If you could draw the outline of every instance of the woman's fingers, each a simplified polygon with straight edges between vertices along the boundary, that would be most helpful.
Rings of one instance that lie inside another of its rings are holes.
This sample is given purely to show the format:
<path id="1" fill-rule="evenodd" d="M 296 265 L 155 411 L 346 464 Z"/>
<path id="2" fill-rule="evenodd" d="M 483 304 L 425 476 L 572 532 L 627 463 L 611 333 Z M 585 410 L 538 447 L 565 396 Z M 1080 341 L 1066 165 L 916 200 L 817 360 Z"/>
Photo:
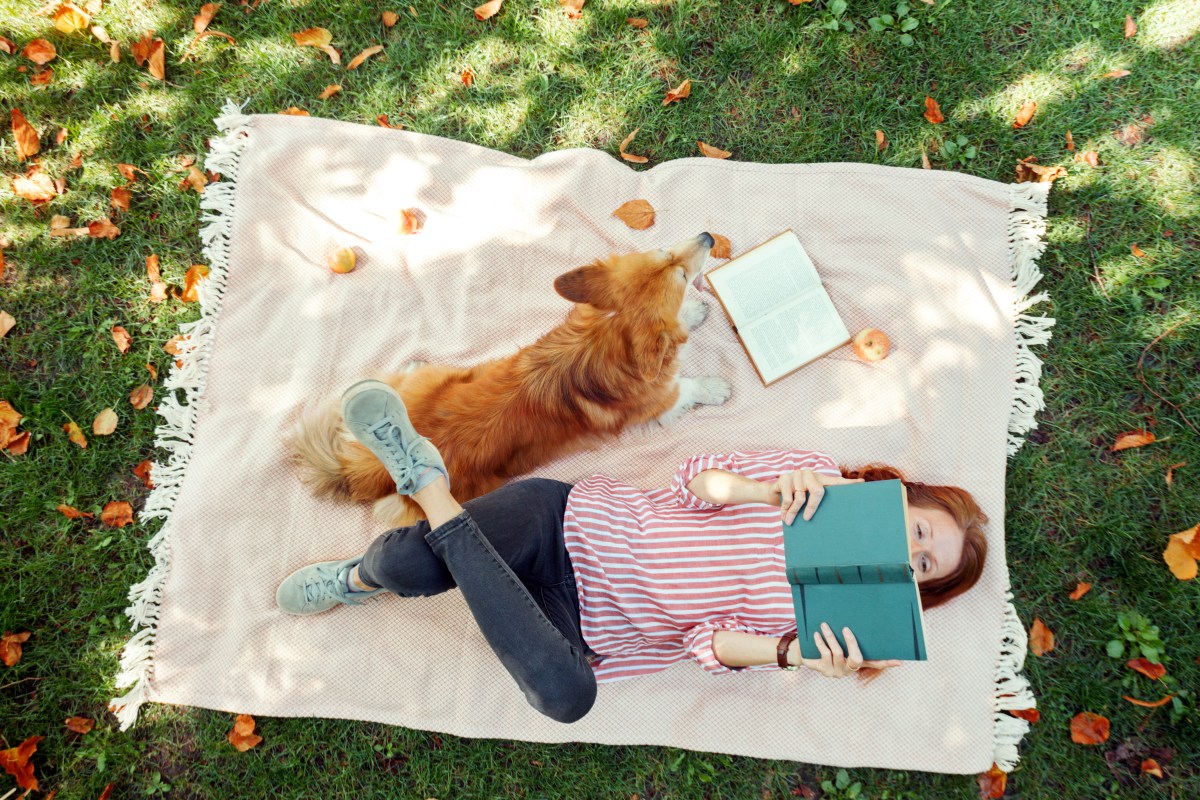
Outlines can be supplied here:
<path id="1" fill-rule="evenodd" d="M 858 644 L 856 638 L 852 632 L 848 627 L 843 627 L 842 632 L 846 642 L 846 648 L 847 652 L 846 663 L 847 669 L 851 671 L 856 671 L 864 665 L 864 661 Z"/>
<path id="2" fill-rule="evenodd" d="M 821 627 L 821 631 L 826 640 L 831 657 L 832 665 L 839 674 L 842 673 L 845 663 L 845 657 L 841 646 L 828 623 L 822 623 Z"/>
<path id="3" fill-rule="evenodd" d="M 862 668 L 881 669 L 885 669 L 900 666 L 902 662 L 898 660 L 867 660 L 862 662 Z"/>
<path id="4" fill-rule="evenodd" d="M 825 493 L 820 478 L 812 471 L 805 470 L 801 472 L 801 478 L 808 495 L 807 503 L 805 507 L 803 517 L 806 521 L 812 518 Z"/>

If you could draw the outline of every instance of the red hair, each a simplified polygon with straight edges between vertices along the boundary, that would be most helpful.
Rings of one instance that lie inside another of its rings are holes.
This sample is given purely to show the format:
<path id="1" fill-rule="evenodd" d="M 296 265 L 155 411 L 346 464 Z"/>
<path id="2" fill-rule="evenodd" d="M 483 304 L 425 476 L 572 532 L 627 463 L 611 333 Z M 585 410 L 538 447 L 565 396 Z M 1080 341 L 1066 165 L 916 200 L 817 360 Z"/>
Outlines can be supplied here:
<path id="1" fill-rule="evenodd" d="M 870 464 L 856 470 L 840 467 L 842 475 L 847 478 L 861 478 L 867 481 L 898 479 L 905 485 L 910 505 L 945 510 L 964 532 L 963 551 L 957 568 L 949 574 L 919 584 L 923 607 L 928 608 L 938 606 L 963 593 L 973 586 L 981 576 L 987 551 L 987 543 L 983 528 L 988 519 L 970 493 L 961 488 L 953 486 L 931 485 L 907 480 L 897 468 L 881 464 Z"/>

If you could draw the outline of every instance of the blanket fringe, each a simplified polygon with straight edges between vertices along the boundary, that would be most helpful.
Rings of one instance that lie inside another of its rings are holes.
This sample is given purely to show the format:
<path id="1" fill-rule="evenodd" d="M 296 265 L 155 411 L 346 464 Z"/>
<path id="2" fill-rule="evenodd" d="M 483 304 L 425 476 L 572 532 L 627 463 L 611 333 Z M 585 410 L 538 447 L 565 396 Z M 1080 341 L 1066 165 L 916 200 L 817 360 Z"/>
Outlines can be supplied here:
<path id="1" fill-rule="evenodd" d="M 1045 292 L 1030 294 L 1042 277 L 1036 261 L 1045 248 L 1044 236 L 1049 183 L 1026 183 L 1010 185 L 1009 243 L 1014 293 L 1013 321 L 1016 343 L 1015 383 L 1008 430 L 1008 456 L 1014 455 L 1024 443 L 1025 434 L 1036 427 L 1036 413 L 1044 408 L 1044 397 L 1039 385 L 1042 369 L 1041 359 L 1029 348 L 1050 342 L 1054 318 L 1026 314 L 1033 305 L 1049 299 Z M 1006 592 L 1000 654 L 996 670 L 994 697 L 993 761 L 1005 773 L 1014 769 L 1019 759 L 1018 745 L 1029 730 L 1029 722 L 1005 712 L 1036 708 L 1036 700 L 1028 681 L 1022 674 L 1027 645 L 1027 634 L 1012 602 L 1012 592 Z"/>
<path id="2" fill-rule="evenodd" d="M 193 433 L 206 379 L 213 334 L 226 284 L 235 189 L 239 161 L 250 132 L 250 117 L 242 113 L 242 107 L 228 101 L 215 121 L 224 134 L 211 141 L 204 168 L 221 174 L 222 181 L 208 184 L 201 198 L 203 251 L 211 270 L 199 288 L 200 319 L 179 326 L 183 338 L 175 363 L 163 383 L 165 394 L 156 409 L 163 422 L 155 428 L 155 445 L 166 452 L 166 459 L 152 464 L 151 477 L 154 486 L 139 516 L 144 521 L 162 517 L 163 527 L 146 543 L 154 563 L 146 578 L 129 589 L 130 606 L 125 610 L 135 633 L 124 647 L 115 686 L 129 691 L 111 701 L 109 708 L 117 716 L 121 730 L 127 730 L 136 720 L 139 709 L 146 700 L 152 671 L 162 591 L 171 565 L 171 515 L 191 454 Z"/>

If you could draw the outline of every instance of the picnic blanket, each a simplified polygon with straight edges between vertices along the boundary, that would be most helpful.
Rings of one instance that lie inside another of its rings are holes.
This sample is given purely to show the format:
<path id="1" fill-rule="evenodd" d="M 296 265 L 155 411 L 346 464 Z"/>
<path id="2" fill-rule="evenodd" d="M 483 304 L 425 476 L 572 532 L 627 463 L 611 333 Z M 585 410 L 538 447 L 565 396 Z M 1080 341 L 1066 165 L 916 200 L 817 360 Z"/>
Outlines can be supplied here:
<path id="1" fill-rule="evenodd" d="M 471 737 L 659 745 L 825 764 L 966 773 L 1013 766 L 1027 723 L 1004 712 L 1036 705 L 1021 671 L 1027 637 L 1010 601 L 1004 542 L 1005 467 L 1041 405 L 1040 362 L 1029 346 L 1047 342 L 1052 319 L 1030 315 L 1046 207 L 1046 184 L 1001 184 L 963 174 L 856 164 L 766 164 L 688 157 L 637 170 L 599 150 L 569 148 L 527 160 L 476 145 L 418 133 L 288 115 L 248 115 L 229 104 L 205 165 L 221 177 L 204 190 L 202 234 L 211 271 L 201 290 L 201 317 L 190 324 L 158 407 L 160 457 L 141 520 L 164 520 L 148 544 L 156 565 L 129 593 L 135 633 L 124 649 L 113 707 L 125 729 L 147 700 L 265 716 L 309 716 L 369 720 Z M 303 409 L 358 379 L 418 360 L 466 365 L 512 353 L 563 320 L 571 305 L 552 290 L 555 276 L 611 252 L 653 250 L 707 230 L 727 236 L 736 255 L 789 227 L 797 232 L 850 331 L 879 326 L 894 342 L 887 359 L 869 364 L 841 349 L 764 389 L 713 297 L 708 319 L 692 334 L 681 374 L 730 379 L 734 395 L 724 406 L 699 408 L 667 428 L 645 426 L 535 472 L 572 482 L 600 472 L 646 488 L 665 488 L 680 462 L 693 454 L 796 447 L 825 450 L 841 464 L 892 463 L 922 481 L 966 486 L 989 516 L 989 562 L 977 588 L 925 616 L 929 660 L 890 670 L 870 684 L 826 679 L 808 670 L 712 675 L 690 660 L 655 675 L 601 685 L 594 709 L 575 725 L 557 724 L 531 709 L 485 643 L 458 591 L 420 600 L 391 597 L 313 617 L 284 616 L 274 605 L 276 584 L 302 564 L 356 555 L 383 529 L 367 507 L 315 500 L 299 482 L 281 442 Z M 652 227 L 634 231 L 612 213 L 633 198 L 647 200 L 657 212 Z M 338 244 L 358 248 L 358 269 L 334 275 L 325 260 Z M 397 233 L 402 208 L 422 212 L 425 228 L 412 236 Z"/>

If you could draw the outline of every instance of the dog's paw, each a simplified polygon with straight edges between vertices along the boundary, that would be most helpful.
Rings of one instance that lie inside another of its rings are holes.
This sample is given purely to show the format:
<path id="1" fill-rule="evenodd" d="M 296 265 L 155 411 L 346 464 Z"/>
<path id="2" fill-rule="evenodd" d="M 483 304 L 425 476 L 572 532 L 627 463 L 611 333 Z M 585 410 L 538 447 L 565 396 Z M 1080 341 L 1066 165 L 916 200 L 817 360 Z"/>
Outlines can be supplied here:
<path id="1" fill-rule="evenodd" d="M 732 397 L 732 385 L 724 379 L 713 377 L 693 379 L 693 390 L 692 397 L 697 404 L 710 405 L 722 405 Z"/>
<path id="2" fill-rule="evenodd" d="M 693 330 L 699 326 L 707 317 L 709 312 L 709 305 L 705 301 L 698 299 L 688 299 L 683 302 L 681 308 L 679 317 L 681 321 L 689 330 Z"/>

